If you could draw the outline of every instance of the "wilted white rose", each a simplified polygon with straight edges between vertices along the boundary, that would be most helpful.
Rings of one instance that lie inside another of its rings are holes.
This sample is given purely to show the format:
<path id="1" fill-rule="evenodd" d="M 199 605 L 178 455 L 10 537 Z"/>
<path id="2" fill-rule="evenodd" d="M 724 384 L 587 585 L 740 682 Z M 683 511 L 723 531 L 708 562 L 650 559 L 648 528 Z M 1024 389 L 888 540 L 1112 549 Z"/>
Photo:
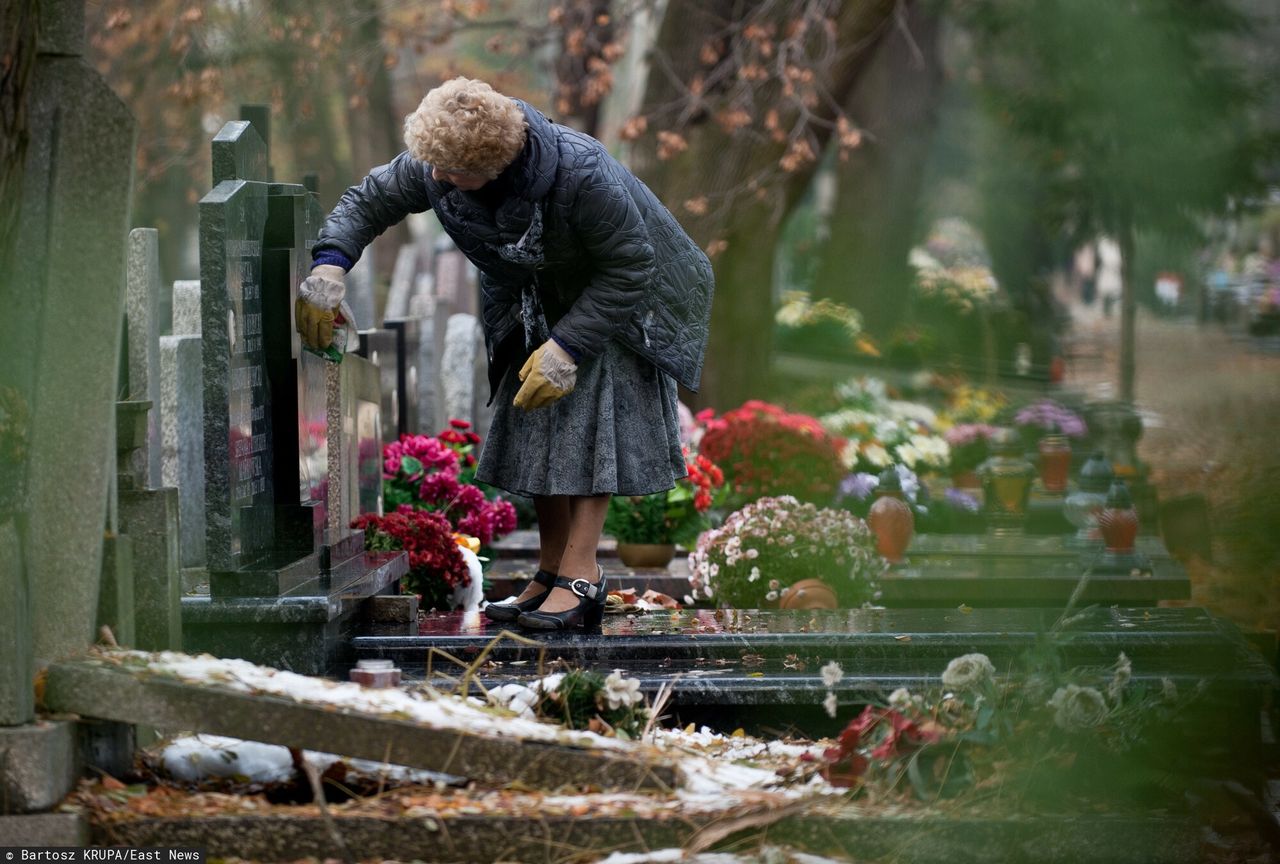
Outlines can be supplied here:
<path id="1" fill-rule="evenodd" d="M 951 659 L 942 675 L 942 682 L 945 687 L 958 691 L 971 690 L 992 679 L 996 670 L 987 656 L 980 653 L 972 653 Z"/>
<path id="2" fill-rule="evenodd" d="M 838 701 L 835 692 L 828 692 L 823 704 L 825 710 L 829 717 L 834 718 L 836 717 L 838 706 Z"/>
<path id="3" fill-rule="evenodd" d="M 835 687 L 843 677 L 843 669 L 836 661 L 830 661 L 820 669 L 821 678 L 825 687 L 830 688 Z"/>
<path id="4" fill-rule="evenodd" d="M 1132 677 L 1132 668 L 1131 661 L 1122 651 L 1116 664 L 1112 680 L 1108 686 L 1108 694 L 1113 701 L 1119 701 L 1121 693 Z"/>
<path id="5" fill-rule="evenodd" d="M 1095 727 L 1103 722 L 1109 710 L 1102 693 L 1091 687 L 1082 687 L 1072 684 L 1058 689 L 1047 704 L 1055 711 L 1054 723 L 1064 730 L 1079 730 Z"/>
<path id="6" fill-rule="evenodd" d="M 639 680 L 624 678 L 619 672 L 613 672 L 605 680 L 604 694 L 607 705 L 612 710 L 631 706 L 642 701 L 644 697 L 639 691 L 640 684 Z"/>
<path id="7" fill-rule="evenodd" d="M 896 709 L 901 710 L 911 707 L 912 703 L 912 697 L 909 691 L 905 688 L 898 688 L 891 693 L 888 700 L 890 706 Z"/>

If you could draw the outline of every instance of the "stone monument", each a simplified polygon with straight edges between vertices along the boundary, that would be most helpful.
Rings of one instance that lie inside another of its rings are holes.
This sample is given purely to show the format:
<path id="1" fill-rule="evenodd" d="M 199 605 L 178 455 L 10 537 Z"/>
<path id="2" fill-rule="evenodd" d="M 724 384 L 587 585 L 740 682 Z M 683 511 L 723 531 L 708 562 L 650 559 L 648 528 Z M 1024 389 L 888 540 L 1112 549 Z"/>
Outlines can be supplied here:
<path id="1" fill-rule="evenodd" d="M 249 121 L 232 121 L 213 139 L 214 187 L 200 203 L 201 317 L 204 393 L 203 443 L 209 596 L 184 598 L 184 620 L 194 628 L 186 646 L 312 673 L 328 671 L 361 598 L 389 589 L 408 567 L 403 553 L 365 553 L 362 532 L 348 527 L 355 514 L 380 508 L 380 400 L 376 369 L 352 352 L 337 365 L 302 349 L 293 324 L 294 293 L 309 269 L 310 255 L 322 217 L 315 195 L 301 184 L 269 183 L 268 154 L 262 138 Z"/>

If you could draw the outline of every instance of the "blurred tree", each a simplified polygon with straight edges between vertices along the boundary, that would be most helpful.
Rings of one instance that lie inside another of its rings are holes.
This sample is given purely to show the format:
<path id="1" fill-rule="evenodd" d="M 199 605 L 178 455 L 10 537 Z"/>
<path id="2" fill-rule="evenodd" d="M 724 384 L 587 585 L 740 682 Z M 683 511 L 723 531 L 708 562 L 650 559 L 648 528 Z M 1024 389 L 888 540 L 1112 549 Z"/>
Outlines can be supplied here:
<path id="1" fill-rule="evenodd" d="M 851 305 L 862 313 L 865 327 L 872 333 L 884 337 L 904 319 L 915 274 L 907 261 L 910 248 L 928 226 L 920 224 L 926 163 L 932 150 L 943 81 L 939 44 L 940 21 L 933 3 L 902 4 L 895 12 L 895 24 L 875 47 L 864 73 L 850 91 L 844 107 L 846 115 L 859 118 L 863 144 L 836 165 L 836 185 L 826 244 L 815 279 L 814 293 Z"/>
<path id="2" fill-rule="evenodd" d="M 1229 0 L 1148 0 L 1142 3 L 1117 3 L 1112 0 L 1050 0 L 1029 4 L 1014 0 L 955 0 L 951 9 L 975 40 L 974 55 L 981 96 L 999 127 L 1007 166 L 1014 166 L 1002 177 L 1037 199 L 1028 206 L 1046 224 L 1057 226 L 1079 239 L 1108 233 L 1121 245 L 1125 270 L 1121 320 L 1122 346 L 1119 376 L 1121 398 L 1133 398 L 1134 286 L 1135 237 L 1142 229 L 1174 235 L 1198 231 L 1198 216 L 1220 210 L 1231 198 L 1257 190 L 1274 138 L 1259 129 L 1256 109 L 1261 95 L 1245 68 L 1231 63 L 1229 38 L 1249 39 L 1250 23 Z M 1040 243 L 1053 232 L 1039 231 Z"/>
<path id="3" fill-rule="evenodd" d="M 25 159 L 29 138 L 26 105 L 27 92 L 37 50 L 38 0 L 13 0 L 0 7 L 0 80 L 0 200 L 7 202 L 20 202 Z M 17 206 L 6 206 L 0 212 L 0 272 L 9 273 L 17 227 Z"/>
<path id="4" fill-rule="evenodd" d="M 634 167 L 661 198 L 674 208 L 694 238 L 705 247 L 716 268 L 717 295 L 700 404 L 734 405 L 761 393 L 772 336 L 772 275 L 777 241 L 783 221 L 809 185 L 821 154 L 831 143 L 843 158 L 862 143 L 862 133 L 844 112 L 850 93 L 873 54 L 871 50 L 893 23 L 895 12 L 907 4 L 893 0 L 861 2 L 763 0 L 759 2 L 669 0 L 654 49 L 641 112 L 624 125 L 621 136 L 635 142 Z"/>

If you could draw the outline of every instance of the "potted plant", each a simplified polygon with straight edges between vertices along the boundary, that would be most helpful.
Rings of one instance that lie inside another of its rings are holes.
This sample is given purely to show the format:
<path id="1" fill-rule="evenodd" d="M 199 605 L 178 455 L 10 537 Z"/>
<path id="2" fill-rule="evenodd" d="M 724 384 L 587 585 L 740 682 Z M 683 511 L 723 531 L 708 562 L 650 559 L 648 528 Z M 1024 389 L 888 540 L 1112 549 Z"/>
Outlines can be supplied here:
<path id="1" fill-rule="evenodd" d="M 817 419 L 808 415 L 788 412 L 779 406 L 758 400 L 750 400 L 718 417 L 710 412 L 700 412 L 698 417 L 704 428 L 699 445 L 700 452 L 723 469 L 735 503 L 740 504 L 768 495 L 793 494 L 806 501 L 828 502 L 843 471 L 841 457 L 844 441 L 829 434 Z"/>
<path id="2" fill-rule="evenodd" d="M 688 476 L 678 481 L 673 489 L 645 496 L 615 496 L 610 500 L 604 530 L 618 540 L 618 554 L 623 564 L 632 567 L 665 567 L 673 558 L 676 544 L 691 546 L 700 533 L 710 527 L 708 512 L 714 503 L 717 491 L 724 488 L 724 475 L 721 469 L 702 454 L 691 458 L 686 449 L 685 456 Z"/>
<path id="3" fill-rule="evenodd" d="M 1083 438 L 1088 430 L 1081 416 L 1053 400 L 1043 399 L 1022 408 L 1015 416 L 1015 423 L 1023 437 L 1035 439 L 1039 458 L 1040 477 L 1046 491 L 1053 493 L 1065 493 L 1071 462 L 1071 438 Z"/>
<path id="4" fill-rule="evenodd" d="M 878 578 L 887 565 L 876 549 L 876 538 L 863 520 L 845 510 L 821 508 L 788 495 L 760 499 L 729 515 L 723 526 L 703 533 L 689 559 L 692 601 L 705 598 L 737 608 L 758 608 L 777 601 L 786 589 L 806 580 L 819 579 L 826 583 L 844 606 L 855 606 L 875 598 Z"/>
<path id="5" fill-rule="evenodd" d="M 457 606 L 464 589 L 480 578 L 478 560 L 473 566 L 463 549 L 473 553 L 478 543 L 465 536 L 455 534 L 447 518 L 442 514 L 402 505 L 394 512 L 383 516 L 364 514 L 353 520 L 352 527 L 365 530 L 365 549 L 377 551 L 408 551 L 409 571 L 402 580 L 402 589 L 406 593 L 419 595 L 422 609 L 450 610 Z"/>
<path id="6" fill-rule="evenodd" d="M 989 441 L 996 428 L 985 423 L 964 423 L 953 426 L 943 435 L 950 448 L 950 471 L 954 486 L 958 488 L 976 488 L 980 486 L 976 473 L 976 468 L 990 456 Z"/>

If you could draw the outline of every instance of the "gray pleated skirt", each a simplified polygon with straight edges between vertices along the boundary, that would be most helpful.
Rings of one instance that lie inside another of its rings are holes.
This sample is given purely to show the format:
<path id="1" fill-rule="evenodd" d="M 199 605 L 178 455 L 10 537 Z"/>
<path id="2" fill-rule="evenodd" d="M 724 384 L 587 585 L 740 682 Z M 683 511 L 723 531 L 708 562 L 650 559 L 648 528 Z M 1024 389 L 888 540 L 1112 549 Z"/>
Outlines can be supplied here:
<path id="1" fill-rule="evenodd" d="M 520 385 L 517 366 L 508 369 L 499 386 L 492 422 L 477 465 L 477 479 L 512 493 L 527 496 L 569 495 L 582 496 L 607 494 L 644 495 L 671 489 L 679 479 L 687 475 L 680 442 L 677 385 L 673 378 L 619 343 L 610 341 L 602 354 L 579 363 L 575 389 L 568 396 L 548 406 L 527 412 L 511 405 Z"/>

